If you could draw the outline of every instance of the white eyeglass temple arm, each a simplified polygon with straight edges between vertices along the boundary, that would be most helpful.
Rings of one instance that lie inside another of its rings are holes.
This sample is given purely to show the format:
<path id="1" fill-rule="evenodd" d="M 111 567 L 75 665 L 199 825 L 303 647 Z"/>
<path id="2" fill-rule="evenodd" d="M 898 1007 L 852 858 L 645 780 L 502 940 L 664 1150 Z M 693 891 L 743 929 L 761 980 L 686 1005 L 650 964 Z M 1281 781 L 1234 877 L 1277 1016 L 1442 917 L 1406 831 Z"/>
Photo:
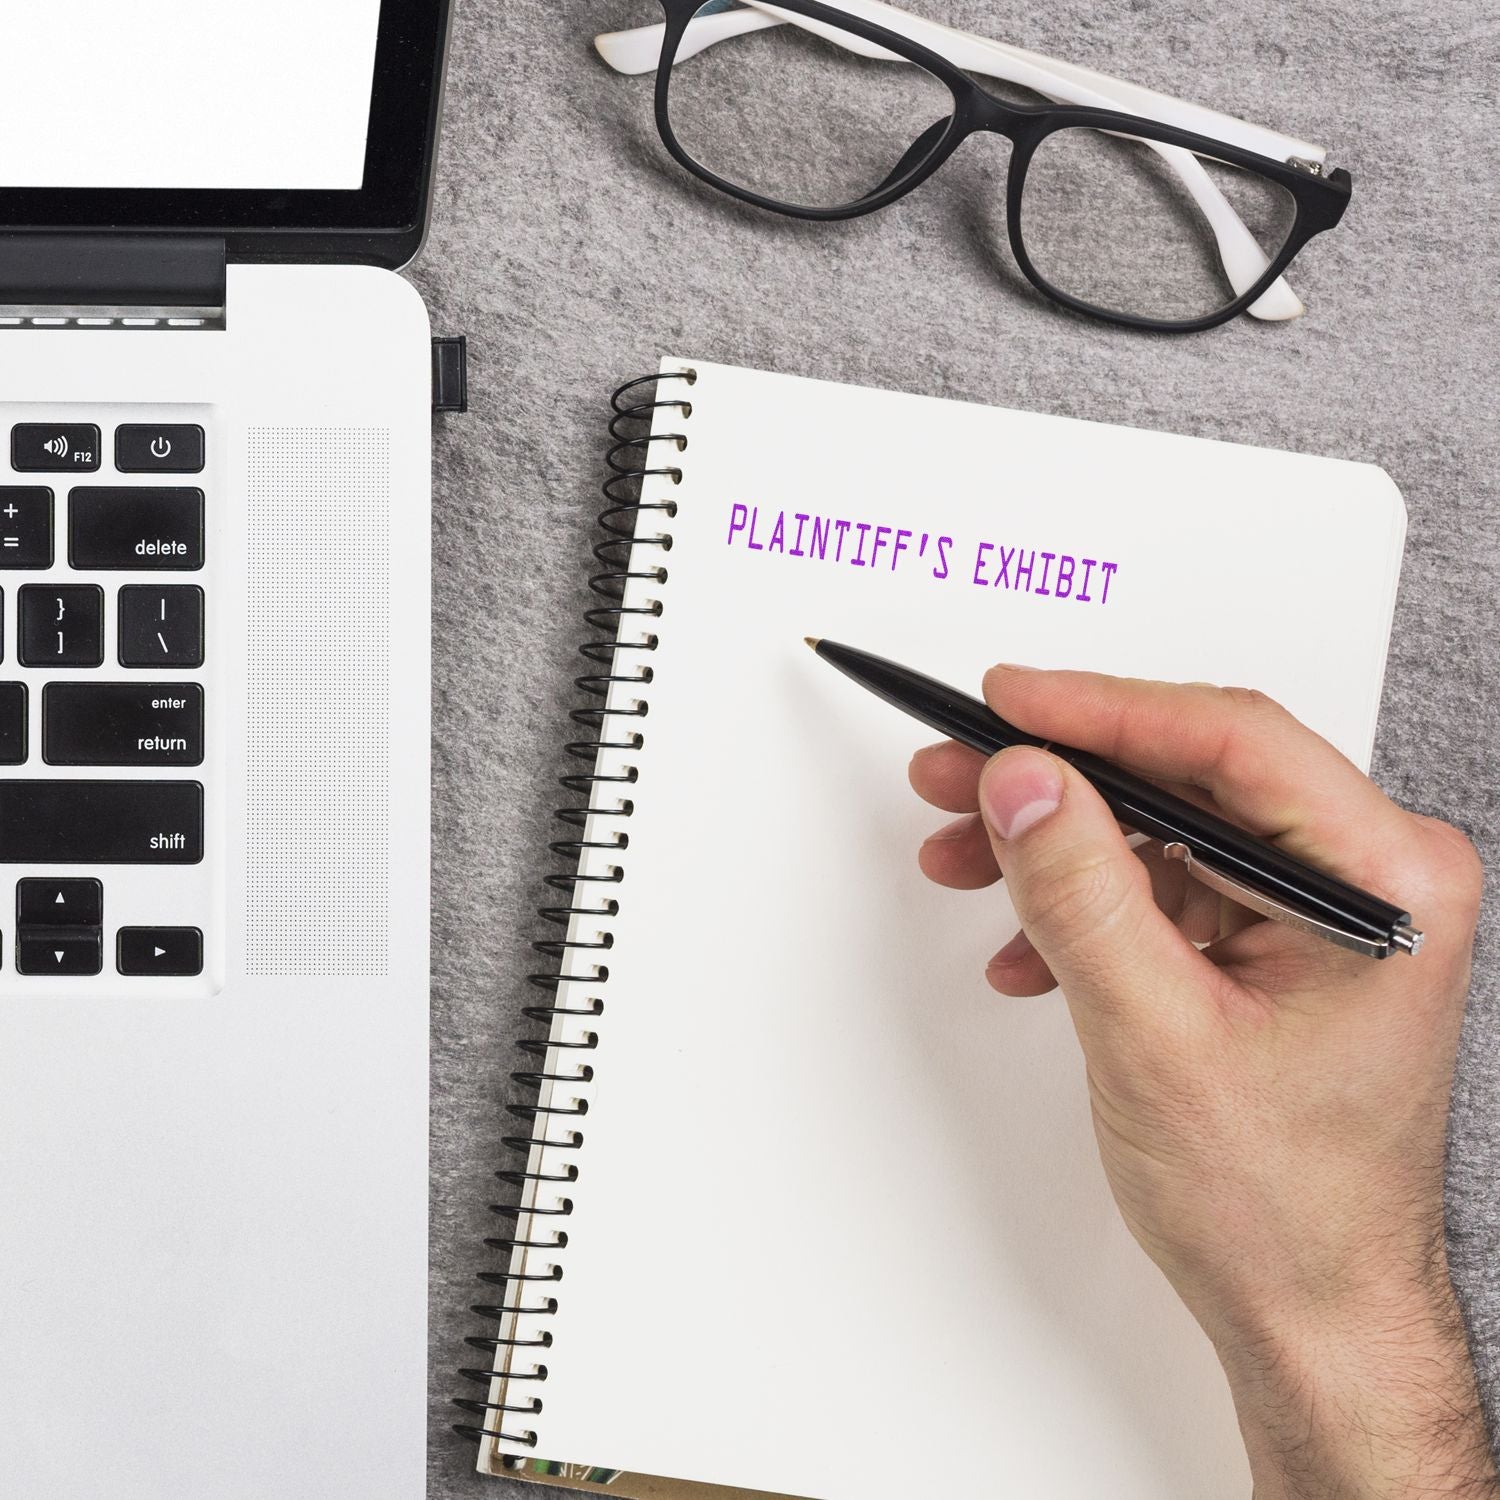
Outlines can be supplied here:
<path id="1" fill-rule="evenodd" d="M 1114 100 L 1112 107 L 1221 140 L 1282 162 L 1291 156 L 1320 163 L 1326 160 L 1326 149 L 1192 102 L 1176 99 L 1122 79 L 952 28 L 874 0 L 837 0 L 841 9 L 928 46 L 958 67 L 1019 83 L 1013 64 L 1029 64 L 1064 80 L 1070 79 Z M 861 54 L 884 61 L 903 60 L 885 49 L 847 33 L 838 33 L 807 16 L 781 9 L 766 0 L 744 0 L 741 7 L 696 17 L 688 24 L 677 54 L 682 60 L 731 37 L 785 23 L 798 24 Z M 653 71 L 659 58 L 664 25 L 657 24 L 596 36 L 595 44 L 603 59 L 618 71 L 633 74 Z M 1002 69 L 993 65 L 1004 58 L 1014 63 Z"/>
<path id="2" fill-rule="evenodd" d="M 1024 85 L 1060 102 L 1118 109 L 1219 138 L 1279 160 L 1293 155 L 1321 163 L 1326 154 L 1322 148 L 1132 84 L 915 17 L 874 0 L 843 0 L 842 9 L 927 45 L 958 67 Z M 1268 258 L 1195 156 L 1186 149 L 1145 141 L 1170 164 L 1211 225 L 1230 284 L 1241 292 L 1260 278 Z M 856 53 L 882 60 L 905 60 L 875 44 L 760 0 L 751 0 L 751 5 L 693 18 L 685 32 L 676 55 L 684 59 L 718 42 L 788 21 Z M 596 36 L 595 46 L 609 65 L 626 74 L 650 72 L 659 61 L 663 24 Z M 1282 320 L 1299 316 L 1304 308 L 1283 278 L 1278 278 L 1248 310 L 1260 319 Z"/>

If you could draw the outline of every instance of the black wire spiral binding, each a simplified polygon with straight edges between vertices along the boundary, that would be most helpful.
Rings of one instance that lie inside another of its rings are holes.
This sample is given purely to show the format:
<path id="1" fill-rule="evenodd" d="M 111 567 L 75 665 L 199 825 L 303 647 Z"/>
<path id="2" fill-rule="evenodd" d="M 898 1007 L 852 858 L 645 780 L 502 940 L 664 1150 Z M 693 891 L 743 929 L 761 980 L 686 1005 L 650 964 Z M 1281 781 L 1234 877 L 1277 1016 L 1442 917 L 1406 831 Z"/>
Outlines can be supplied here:
<path id="1" fill-rule="evenodd" d="M 590 817 L 631 817 L 635 802 L 622 796 L 618 808 L 589 808 L 595 786 L 633 786 L 639 774 L 633 765 L 616 774 L 599 774 L 600 751 L 635 751 L 645 742 L 639 730 L 614 727 L 610 721 L 645 718 L 648 704 L 612 709 L 605 706 L 612 684 L 647 685 L 653 680 L 653 668 L 641 662 L 630 673 L 615 670 L 619 653 L 656 651 L 659 637 L 649 632 L 639 641 L 617 640 L 620 625 L 631 616 L 660 617 L 663 605 L 628 606 L 623 602 L 631 580 L 665 583 L 667 567 L 631 570 L 632 548 L 650 545 L 670 552 L 672 536 L 635 537 L 636 518 L 646 511 L 676 516 L 676 501 L 642 502 L 641 486 L 648 477 L 665 476 L 680 484 L 681 468 L 655 465 L 652 445 L 668 445 L 678 454 L 688 446 L 684 433 L 645 434 L 658 410 L 674 410 L 685 420 L 693 408 L 687 399 L 644 399 L 645 389 L 673 379 L 694 385 L 697 372 L 686 370 L 642 377 L 621 386 L 611 394 L 610 448 L 605 458 L 612 472 L 602 487 L 608 504 L 597 520 L 608 536 L 592 550 L 604 570 L 589 579 L 590 590 L 606 602 L 586 610 L 584 620 L 608 638 L 585 641 L 579 653 L 603 669 L 574 679 L 578 690 L 596 701 L 571 710 L 570 720 L 594 736 L 566 743 L 566 754 L 588 763 L 588 771 L 561 776 L 560 785 L 583 801 L 554 811 L 557 818 L 580 835 L 551 841 L 550 849 L 570 862 L 570 871 L 546 876 L 545 885 L 567 897 L 567 903 L 540 907 L 544 921 L 566 929 L 574 917 L 612 918 L 619 910 L 618 900 L 591 889 L 620 883 L 624 869 L 612 864 L 604 874 L 581 874 L 579 864 L 589 850 L 625 851 L 630 838 L 622 828 L 606 839 L 582 837 Z M 577 1151 L 584 1133 L 566 1122 L 587 1114 L 587 1100 L 563 1108 L 539 1103 L 548 1083 L 588 1083 L 595 1077 L 593 1065 L 580 1061 L 576 1072 L 549 1072 L 571 1051 L 593 1051 L 599 1034 L 587 1029 L 578 1040 L 551 1040 L 552 1023 L 559 1017 L 599 1017 L 605 1010 L 601 997 L 568 1004 L 561 986 L 581 980 L 601 985 L 609 979 L 608 965 L 596 962 L 592 974 L 563 976 L 570 951 L 607 952 L 614 936 L 605 932 L 597 942 L 545 939 L 532 943 L 533 950 L 557 962 L 557 970 L 527 976 L 530 984 L 548 993 L 549 1004 L 523 1006 L 524 1016 L 545 1026 L 542 1034 L 519 1041 L 518 1048 L 541 1063 L 510 1074 L 532 1102 L 508 1103 L 506 1114 L 526 1122 L 527 1135 L 504 1135 L 503 1144 L 529 1161 L 532 1150 Z M 536 1221 L 570 1216 L 573 1200 L 563 1196 L 555 1209 L 524 1205 L 528 1184 L 563 1185 L 578 1180 L 576 1164 L 557 1172 L 503 1169 L 493 1175 L 524 1195 L 520 1205 L 490 1204 L 490 1212 L 514 1225 L 513 1232 L 484 1238 L 485 1246 L 511 1256 L 518 1250 L 562 1251 L 568 1246 L 568 1232 L 559 1226 L 550 1238 L 531 1238 L 546 1227 Z M 486 1319 L 551 1316 L 558 1308 L 555 1296 L 526 1305 L 531 1283 L 562 1281 L 563 1267 L 553 1264 L 543 1273 L 479 1272 L 480 1283 L 500 1290 L 501 1302 L 474 1304 L 469 1311 Z M 479 1423 L 454 1423 L 454 1431 L 475 1441 L 488 1437 L 535 1447 L 538 1435 L 529 1427 L 513 1433 L 488 1425 L 491 1413 L 534 1416 L 544 1409 L 540 1395 L 522 1404 L 455 1397 L 453 1405 L 479 1418 Z M 464 1343 L 495 1358 L 502 1352 L 551 1348 L 551 1333 L 532 1338 L 471 1336 Z M 460 1376 L 487 1388 L 498 1373 L 510 1398 L 509 1382 L 546 1382 L 548 1366 L 538 1362 L 532 1371 L 459 1368 Z"/>

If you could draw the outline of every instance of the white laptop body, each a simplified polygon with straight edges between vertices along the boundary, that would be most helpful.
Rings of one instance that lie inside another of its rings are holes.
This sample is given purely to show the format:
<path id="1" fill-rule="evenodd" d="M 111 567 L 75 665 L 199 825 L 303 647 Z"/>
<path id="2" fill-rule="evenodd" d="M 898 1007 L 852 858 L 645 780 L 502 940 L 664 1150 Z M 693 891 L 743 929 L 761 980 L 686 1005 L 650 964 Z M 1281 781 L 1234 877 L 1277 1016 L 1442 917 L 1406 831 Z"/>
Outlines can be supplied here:
<path id="1" fill-rule="evenodd" d="M 0 21 L 0 52 L 51 55 L 68 24 L 86 27 L 88 44 L 0 109 L 0 1277 L 0 1494 L 11 1500 L 217 1500 L 420 1496 L 425 1482 L 431 334 L 419 295 L 395 273 L 420 242 L 435 138 L 446 8 L 341 0 L 301 26 L 306 47 L 330 26 L 348 54 L 331 85 L 275 41 L 300 11 L 277 0 L 231 36 L 185 0 L 155 7 L 163 50 L 174 9 L 200 63 L 219 62 L 228 102 L 173 73 L 134 78 L 126 143 L 75 141 L 75 160 L 42 148 L 54 85 L 75 110 L 142 24 L 99 2 Z M 259 157 L 254 120 L 296 114 L 289 139 L 324 143 L 292 155 L 278 135 Z M 13 133 L 7 111 L 38 124 L 31 147 Z"/>

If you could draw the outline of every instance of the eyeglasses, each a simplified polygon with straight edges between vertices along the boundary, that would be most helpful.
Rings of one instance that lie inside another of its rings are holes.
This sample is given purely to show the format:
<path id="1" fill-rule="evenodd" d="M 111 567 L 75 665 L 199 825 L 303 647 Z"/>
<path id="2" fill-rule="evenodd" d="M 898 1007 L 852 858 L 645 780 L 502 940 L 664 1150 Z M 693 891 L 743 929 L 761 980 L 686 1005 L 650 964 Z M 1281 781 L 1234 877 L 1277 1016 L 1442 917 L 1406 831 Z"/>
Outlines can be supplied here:
<path id="1" fill-rule="evenodd" d="M 994 131 L 1012 142 L 1006 197 L 1009 242 L 1018 266 L 1038 291 L 1069 308 L 1127 326 L 1172 331 L 1212 328 L 1244 311 L 1265 321 L 1295 318 L 1305 309 L 1281 274 L 1311 237 L 1338 224 L 1350 197 L 1351 179 L 1344 169 L 1326 170 L 1324 149 L 1121 80 L 915 17 L 877 0 L 781 0 L 775 5 L 731 0 L 661 0 L 666 22 L 599 36 L 594 42 L 604 60 L 624 74 L 656 71 L 655 114 L 662 140 L 676 161 L 714 187 L 759 207 L 808 220 L 838 220 L 868 213 L 896 201 L 931 176 L 971 133 Z M 1004 100 L 969 75 L 1011 83 L 1053 102 L 1037 105 Z"/>

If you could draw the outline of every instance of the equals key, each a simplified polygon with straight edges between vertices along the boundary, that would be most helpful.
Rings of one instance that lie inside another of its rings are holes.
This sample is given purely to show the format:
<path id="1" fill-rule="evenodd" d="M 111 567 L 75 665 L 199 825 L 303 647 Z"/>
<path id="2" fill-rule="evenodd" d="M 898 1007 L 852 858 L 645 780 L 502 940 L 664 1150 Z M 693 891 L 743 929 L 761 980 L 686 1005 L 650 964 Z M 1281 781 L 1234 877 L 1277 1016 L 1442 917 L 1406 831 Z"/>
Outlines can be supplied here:
<path id="1" fill-rule="evenodd" d="M 194 585 L 145 586 L 133 585 L 119 589 L 118 659 L 122 666 L 148 668 L 202 666 L 204 659 L 204 590 Z"/>

